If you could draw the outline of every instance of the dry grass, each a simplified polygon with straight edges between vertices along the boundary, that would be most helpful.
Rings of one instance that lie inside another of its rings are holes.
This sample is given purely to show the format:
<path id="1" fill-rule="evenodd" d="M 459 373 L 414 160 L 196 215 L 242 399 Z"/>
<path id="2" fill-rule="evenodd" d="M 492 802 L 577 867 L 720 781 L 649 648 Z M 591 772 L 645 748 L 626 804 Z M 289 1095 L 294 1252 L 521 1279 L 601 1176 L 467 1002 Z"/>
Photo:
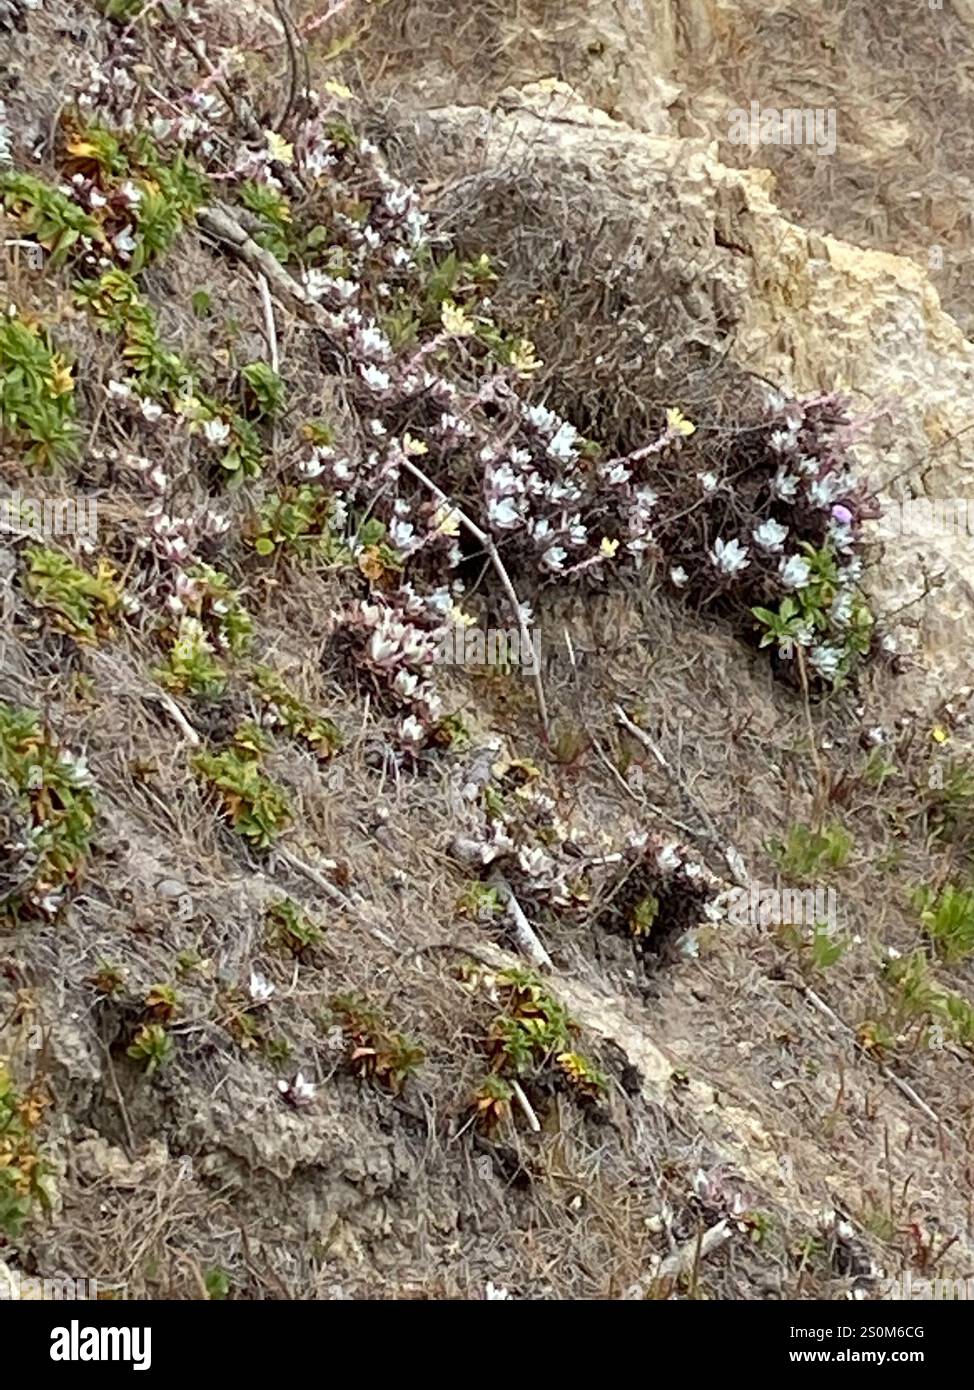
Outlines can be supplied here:
<path id="1" fill-rule="evenodd" d="M 257 856 L 224 826 L 189 771 L 190 745 L 154 697 L 151 625 L 132 622 L 110 646 L 84 651 L 38 622 L 5 561 L 0 697 L 40 708 L 94 769 L 102 817 L 87 877 L 63 921 L 22 927 L 0 939 L 0 1049 L 52 1092 L 47 1140 L 57 1172 L 58 1211 L 0 1250 L 29 1271 L 83 1274 L 131 1297 L 204 1297 L 209 1272 L 225 1269 L 235 1298 L 482 1297 L 489 1281 L 523 1297 L 620 1298 L 638 1282 L 659 1297 L 653 1266 L 717 1223 L 737 1198 L 735 1236 L 680 1284 L 682 1297 L 834 1297 L 870 1283 L 871 1259 L 892 1271 L 921 1260 L 920 1230 L 957 1238 L 950 1267 L 971 1273 L 968 1054 L 898 1049 L 887 1060 L 944 1121 L 938 1130 L 809 999 L 810 987 L 852 1031 L 889 1004 L 877 967 L 888 946 L 908 953 L 920 937 L 905 891 L 946 867 L 916 791 L 929 759 L 929 730 L 896 725 L 896 680 L 878 672 L 860 690 L 808 709 L 744 646 L 644 586 L 611 595 L 538 597 L 555 750 L 541 742 L 528 681 L 516 675 L 456 676 L 448 691 L 475 744 L 407 775 L 388 760 L 373 704 L 350 683 L 327 642 L 345 579 L 280 566 L 269 575 L 238 545 L 228 566 L 258 624 L 260 648 L 309 704 L 335 718 L 347 742 L 332 767 L 280 739 L 268 766 L 295 806 L 286 846 L 351 899 L 350 911 L 275 851 Z M 585 1109 L 560 1091 L 545 1097 L 541 1134 L 511 1123 L 489 1138 L 467 1125 L 469 1097 L 483 1074 L 490 1004 L 462 987 L 457 967 L 467 953 L 491 960 L 504 932 L 472 925 L 455 910 L 466 880 L 447 850 L 458 827 L 457 791 L 489 734 L 542 769 L 563 815 L 587 840 L 663 822 L 693 841 L 699 804 L 765 882 L 775 875 L 765 840 L 828 813 L 845 821 L 856 848 L 836 878 L 843 931 L 856 940 L 837 965 L 816 976 L 773 931 L 749 926 L 702 933 L 699 959 L 670 950 L 648 964 L 628 938 L 547 915 L 537 925 L 554 960 L 553 984 L 583 1021 L 585 1045 L 611 1080 L 604 1105 Z M 751 383 L 720 360 L 731 322 L 707 290 L 708 250 L 699 250 L 695 319 L 686 271 L 640 247 L 623 284 L 594 273 L 591 221 L 577 212 L 585 181 L 576 170 L 556 189 L 528 169 L 430 192 L 443 231 L 467 248 L 496 250 L 506 267 L 502 311 L 528 323 L 548 366 L 542 389 L 583 427 L 624 450 L 665 403 L 744 412 Z M 161 439 L 132 439 L 100 408 L 101 384 L 118 370 L 113 347 L 65 309 L 61 329 L 78 356 L 90 441 L 83 481 L 106 496 L 106 548 L 121 569 L 135 563 L 143 518 L 113 455 L 135 444 L 167 464 L 185 506 L 205 495 L 198 477 Z M 166 332 L 203 360 L 216 357 L 229 318 L 247 355 L 261 351 L 261 308 L 253 285 L 196 236 L 146 279 Z M 327 1019 L 330 998 L 362 991 L 426 1051 L 424 1067 L 396 1097 L 351 1076 Z M 325 380 L 311 329 L 280 310 L 277 331 L 295 406 L 279 435 L 310 414 L 342 414 L 341 383 Z M 125 1054 L 147 990 L 169 981 L 180 994 L 173 1059 L 150 1079 Z M 460 39 L 486 84 L 507 77 L 510 41 L 498 7 L 474 7 Z M 325 929 L 323 946 L 295 961 L 265 939 L 266 905 L 286 893 Z M 286 1062 L 242 1036 L 235 1020 L 252 969 L 275 985 L 264 1032 L 291 1050 Z M 681 792 L 647 762 L 641 789 L 625 782 L 626 768 L 646 754 L 613 725 L 615 703 L 639 715 L 676 770 Z M 383 114 L 392 155 L 431 179 L 443 152 L 425 126 L 398 128 L 395 108 Z M 222 706 L 184 708 L 199 736 L 218 741 L 254 709 L 241 683 Z M 865 779 L 861 730 L 888 725 L 900 777 L 879 791 Z M 632 246 L 622 201 L 605 207 L 598 243 L 617 265 Z M 276 1084 L 299 1068 L 318 1088 L 308 1109 L 289 1109 Z M 57 290 L 22 278 L 6 289 L 57 312 Z M 382 11 L 404 57 L 413 37 L 402 5 Z M 433 59 L 459 73 L 446 6 Z M 208 288 L 221 313 L 201 322 L 185 306 L 197 286 Z M 220 17 L 220 37 L 250 35 L 260 16 Z M 840 1239 L 819 1209 L 840 1210 L 855 1226 L 855 1239 Z M 123 987 L 111 998 L 94 983 L 106 964 L 121 971 Z M 41 25 L 28 58 L 37 74 L 52 34 Z M 38 87 L 41 114 L 56 110 L 56 84 Z M 283 445 L 265 470 L 268 484 L 287 466 Z M 241 497 L 225 505 L 236 530 L 248 505 Z M 354 61 L 381 63 L 364 35 Z M 634 366 L 630 333 L 652 346 Z M 531 6 L 537 24 L 552 23 L 553 6 Z M 963 989 L 964 967 L 942 977 Z"/>

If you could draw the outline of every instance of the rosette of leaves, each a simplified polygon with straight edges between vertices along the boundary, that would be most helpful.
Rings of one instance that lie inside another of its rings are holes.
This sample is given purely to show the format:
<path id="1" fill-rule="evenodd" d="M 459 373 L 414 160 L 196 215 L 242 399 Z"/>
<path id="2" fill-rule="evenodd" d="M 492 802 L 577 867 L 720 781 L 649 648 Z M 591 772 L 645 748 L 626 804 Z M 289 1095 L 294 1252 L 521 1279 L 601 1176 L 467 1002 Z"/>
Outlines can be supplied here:
<path id="1" fill-rule="evenodd" d="M 75 423 L 74 381 L 67 359 L 53 347 L 49 334 L 36 320 L 18 315 L 0 318 L 0 446 L 22 450 L 26 466 L 44 471 L 77 456 L 80 433 Z"/>
<path id="2" fill-rule="evenodd" d="M 0 194 L 4 207 L 25 237 L 32 237 L 49 253 L 51 268 L 60 268 L 71 256 L 96 244 L 103 245 L 104 236 L 97 222 L 68 195 L 32 175 L 12 170 L 0 170 Z"/>
<path id="3" fill-rule="evenodd" d="M 6 1066 L 0 1062 L 0 1232 L 13 1239 L 18 1235 L 35 1202 L 48 1209 L 51 1204 L 47 1166 L 38 1143 L 37 1132 L 43 1117 L 46 1100 L 37 1090 L 23 1094 L 17 1090 Z"/>
<path id="4" fill-rule="evenodd" d="M 396 1094 L 401 1092 L 407 1080 L 419 1069 L 425 1057 L 424 1049 L 414 1041 L 391 1029 L 382 1012 L 373 1006 L 362 995 L 341 995 L 332 1000 L 332 1010 L 346 1040 L 348 1064 L 357 1075 L 373 1081 Z"/>
<path id="5" fill-rule="evenodd" d="M 261 849 L 270 846 L 291 823 L 291 806 L 286 791 L 264 774 L 261 764 L 268 745 L 260 730 L 249 723 L 240 727 L 234 736 L 232 746 L 217 753 L 200 753 L 193 759 L 193 767 L 199 777 L 217 793 L 224 813 L 234 830 Z"/>
<path id="6" fill-rule="evenodd" d="M 88 854 L 95 817 L 95 801 L 85 763 L 68 753 L 32 711 L 0 703 L 0 910 L 16 921 L 23 917 L 56 915 L 65 893 L 79 878 Z"/>
<path id="7" fill-rule="evenodd" d="M 121 597 L 115 583 L 114 569 L 105 559 L 99 559 L 94 575 L 79 567 L 63 551 L 41 546 L 30 546 L 23 551 L 26 568 L 24 587 L 32 602 L 47 613 L 56 627 L 81 644 L 93 644 L 114 634 L 113 621 L 120 609 Z"/>
<path id="8" fill-rule="evenodd" d="M 268 557 L 277 553 L 303 561 L 317 558 L 329 563 L 347 563 L 351 557 L 343 542 L 331 532 L 334 507 L 332 496 L 324 489 L 312 483 L 285 488 L 268 498 L 262 505 L 256 519 L 253 538 L 254 548 L 259 555 Z"/>
<path id="9" fill-rule="evenodd" d="M 487 977 L 476 966 L 465 971 L 468 983 L 489 985 L 502 1006 L 489 1027 L 487 1046 L 492 1069 L 473 1097 L 472 1109 L 480 1124 L 490 1129 L 511 1114 L 512 1080 L 538 1083 L 559 1078 L 578 1099 L 597 1103 L 605 1094 L 607 1079 L 574 1045 L 580 1027 L 539 978 L 528 970 L 512 969 Z"/>

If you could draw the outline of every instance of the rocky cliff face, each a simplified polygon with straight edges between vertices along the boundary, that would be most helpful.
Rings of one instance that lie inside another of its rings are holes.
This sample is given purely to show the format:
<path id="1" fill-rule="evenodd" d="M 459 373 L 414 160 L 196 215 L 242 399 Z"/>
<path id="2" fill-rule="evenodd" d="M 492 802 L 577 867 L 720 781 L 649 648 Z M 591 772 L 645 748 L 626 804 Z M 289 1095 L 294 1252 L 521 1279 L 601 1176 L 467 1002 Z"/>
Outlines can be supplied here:
<path id="1" fill-rule="evenodd" d="M 143 598 L 95 643 L 81 644 L 50 618 L 13 547 L 0 554 L 0 699 L 42 713 L 98 796 L 84 870 L 59 919 L 15 924 L 0 963 L 0 1049 L 22 1087 L 52 1085 L 45 1133 L 56 1215 L 0 1247 L 0 1269 L 85 1270 L 129 1294 L 199 1297 L 203 1276 L 225 1272 L 235 1297 L 322 1296 L 872 1296 L 909 1259 L 969 1277 L 970 956 L 942 952 L 910 903 L 910 890 L 972 871 L 974 812 L 946 845 L 941 803 L 926 797 L 933 731 L 962 746 L 966 727 L 937 708 L 967 682 L 973 601 L 968 535 L 889 536 L 868 580 L 905 657 L 898 677 L 875 661 L 854 693 L 808 702 L 747 645 L 642 574 L 572 593 L 547 580 L 533 588 L 554 737 L 542 738 L 530 683 L 511 670 L 449 669 L 442 678 L 458 740 L 418 763 L 393 742 L 376 690 L 337 642 L 351 602 L 388 593 L 382 555 L 304 566 L 305 523 L 260 551 L 267 503 L 333 452 L 302 454 L 323 420 L 348 436 L 357 467 L 390 428 L 356 397 L 359 374 L 307 299 L 307 253 L 353 226 L 326 160 L 303 188 L 299 115 L 286 122 L 288 64 L 280 20 L 259 4 L 211 5 L 197 36 L 240 74 L 215 105 L 228 144 L 264 177 L 272 160 L 309 239 L 290 246 L 291 204 L 268 231 L 249 204 L 201 205 L 138 285 L 168 344 L 185 345 L 222 401 L 243 333 L 251 367 L 278 361 L 290 405 L 259 448 L 261 473 L 228 494 L 202 454 L 230 429 L 222 417 L 205 436 L 127 407 L 121 342 L 96 330 L 73 301 L 71 272 L 5 264 L 4 289 L 72 350 L 85 446 L 76 476 L 104 497 L 114 558 Z M 848 391 L 862 419 L 858 461 L 886 499 L 964 497 L 974 445 L 963 273 L 944 283 L 910 256 L 907 187 L 925 149 L 922 119 L 876 97 L 883 61 L 922 19 L 934 37 L 903 70 L 919 84 L 946 45 L 958 60 L 952 112 L 965 97 L 964 4 L 933 20 L 915 1 L 796 14 L 783 5 L 708 1 L 392 0 L 381 6 L 341 6 L 352 42 L 343 68 L 341 25 L 315 30 L 314 81 L 334 86 L 356 136 L 373 135 L 389 165 L 370 169 L 377 201 L 391 170 L 417 186 L 437 242 L 497 257 L 496 320 L 534 339 L 545 368 L 519 384 L 620 456 L 652 439 L 668 413 L 737 426 L 751 393 Z M 524 896 L 547 957 L 545 1010 L 562 1002 L 610 1083 L 603 1109 L 525 1074 L 523 1107 L 498 1107 L 499 1131 L 474 1129 L 471 1096 L 491 1110 L 485 1059 L 520 940 L 456 845 L 490 806 L 544 805 L 570 840 L 575 913 Z M 204 491 L 227 525 L 213 540 L 266 655 L 299 692 L 259 701 L 256 671 L 233 669 L 223 703 L 181 680 L 160 684 L 171 624 L 156 626 L 181 555 L 165 517 L 158 572 L 142 575 L 149 500 L 176 477 L 180 518 Z M 576 887 L 578 845 L 609 849 L 664 825 L 671 860 L 670 828 L 745 885 L 836 882 L 842 911 L 834 936 L 784 920 L 685 921 L 650 892 L 600 926 L 598 895 Z M 2 90 L 19 163 L 64 182 L 57 118 L 87 62 L 65 4 L 53 0 L 32 18 Z M 111 101 L 157 64 L 188 113 L 218 81 L 157 6 L 143 35 L 90 12 Z M 728 105 L 751 96 L 811 99 L 820 82 L 851 121 L 836 158 L 726 142 Z M 267 734 L 268 782 L 294 805 L 294 824 L 254 846 L 196 775 L 233 739 L 239 777 Z M 954 146 L 932 159 L 922 188 L 928 229 L 961 265 L 963 180 Z M 217 204 L 231 194 L 221 139 L 210 145 Z M 451 313 L 415 328 L 432 362 Z M 378 1061 L 393 1045 L 409 1079 L 384 1086 Z M 901 157 L 887 205 L 871 191 Z M 891 212 L 868 227 L 860 202 Z"/>
<path id="2" fill-rule="evenodd" d="M 607 217 L 629 225 L 643 271 L 663 245 L 696 285 L 680 302 L 685 329 L 744 368 L 796 391 L 847 390 L 870 419 L 860 447 L 861 464 L 891 505 L 910 498 L 964 499 L 974 461 L 971 367 L 972 190 L 968 132 L 974 107 L 973 6 L 966 0 L 936 10 L 899 0 L 877 12 L 856 3 L 806 15 L 764 0 L 601 0 L 578 6 L 532 0 L 515 13 L 504 3 L 482 6 L 477 26 L 457 39 L 449 23 L 431 24 L 434 6 L 389 11 L 399 39 L 411 37 L 407 103 L 429 111 L 439 131 L 437 180 L 458 180 L 455 216 L 474 242 L 487 224 L 508 254 L 514 248 L 488 199 L 488 171 L 495 184 L 529 168 L 550 197 L 535 199 L 534 212 L 554 242 L 567 224 L 562 184 L 576 190 L 571 235 L 597 241 Z M 972 541 L 963 524 L 916 536 L 897 534 L 893 505 L 873 588 L 888 609 L 902 611 L 900 644 L 910 663 L 901 691 L 906 704 L 927 705 L 969 681 Z M 728 112 L 753 100 L 765 105 L 827 108 L 836 114 L 837 150 L 828 158 L 811 149 L 731 144 Z M 380 87 L 404 98 L 402 71 L 390 41 Z M 386 36 L 380 23 L 364 41 L 384 53 Z M 652 278 L 643 276 L 634 297 L 653 295 Z"/>
<path id="3" fill-rule="evenodd" d="M 631 235 L 632 256 L 624 274 L 631 293 L 624 315 L 633 350 L 621 362 L 622 377 L 634 390 L 645 388 L 651 369 L 638 350 L 639 328 L 659 290 L 651 272 L 664 253 L 684 275 L 679 304 L 682 334 L 776 385 L 805 394 L 839 388 L 853 397 L 866 420 L 858 453 L 862 469 L 878 486 L 891 515 L 875 532 L 885 551 L 872 579 L 875 594 L 887 611 L 904 610 L 896 634 L 909 663 L 902 692 L 907 702 L 933 703 L 970 679 L 968 648 L 974 617 L 974 550 L 961 518 L 958 532 L 915 536 L 892 534 L 903 498 L 957 499 L 968 495 L 974 462 L 974 438 L 970 433 L 974 395 L 974 347 L 942 305 L 927 272 L 914 261 L 809 231 L 785 217 L 775 204 L 772 175 L 763 170 L 730 168 L 721 162 L 715 142 L 638 129 L 587 104 L 568 85 L 545 80 L 505 94 L 497 109 L 455 105 L 434 109 L 441 203 L 449 204 L 455 221 L 473 240 L 489 226 L 505 258 L 526 254 L 517 228 L 504 230 L 494 200 L 498 185 L 532 181 L 545 192 L 535 199 L 531 254 L 538 265 L 538 245 L 589 240 L 606 259 L 599 271 L 610 276 L 619 243 L 599 236 L 608 220 Z M 608 302 L 588 332 L 589 353 L 615 318 Z M 595 369 L 583 342 L 573 344 L 576 374 Z M 559 292 L 552 256 L 548 289 Z M 659 108 L 659 91 L 645 100 Z"/>

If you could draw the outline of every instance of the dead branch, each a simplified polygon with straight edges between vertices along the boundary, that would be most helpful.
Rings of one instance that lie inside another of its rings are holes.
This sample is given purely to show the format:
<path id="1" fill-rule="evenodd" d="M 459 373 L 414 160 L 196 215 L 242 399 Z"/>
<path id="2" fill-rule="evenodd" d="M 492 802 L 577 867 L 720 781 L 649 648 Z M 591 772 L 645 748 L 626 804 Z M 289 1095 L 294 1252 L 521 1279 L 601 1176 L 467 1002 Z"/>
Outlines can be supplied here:
<path id="1" fill-rule="evenodd" d="M 695 832 L 698 839 L 721 853 L 735 882 L 742 887 L 750 886 L 751 878 L 742 856 L 719 832 L 716 825 L 706 809 L 695 800 L 650 736 L 627 716 L 619 704 L 614 707 L 619 723 L 648 750 L 685 801 L 692 808 L 705 830 Z"/>
<path id="2" fill-rule="evenodd" d="M 537 967 L 552 968 L 551 958 L 527 918 L 508 882 L 499 872 L 495 872 L 489 879 L 490 886 L 494 887 L 505 903 L 512 936 L 520 952 Z"/>

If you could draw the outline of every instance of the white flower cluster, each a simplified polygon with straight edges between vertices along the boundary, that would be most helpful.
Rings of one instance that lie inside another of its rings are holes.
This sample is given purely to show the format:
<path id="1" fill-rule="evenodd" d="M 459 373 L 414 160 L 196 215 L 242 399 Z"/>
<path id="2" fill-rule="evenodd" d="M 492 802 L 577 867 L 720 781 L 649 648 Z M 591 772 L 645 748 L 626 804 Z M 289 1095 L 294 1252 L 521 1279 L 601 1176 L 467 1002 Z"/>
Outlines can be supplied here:
<path id="1" fill-rule="evenodd" d="M 659 831 L 633 833 L 618 847 L 607 836 L 593 844 L 560 816 L 556 802 L 539 778 L 518 781 L 518 764 L 495 763 L 487 797 L 481 792 L 481 815 L 454 841 L 454 853 L 477 872 L 501 870 L 522 904 L 531 910 L 556 909 L 561 919 L 577 914 L 591 920 L 593 902 L 606 904 L 594 921 L 611 930 L 619 920 L 628 931 L 622 906 L 653 894 L 659 900 L 666 931 L 694 928 L 704 920 L 719 920 L 721 883 L 693 850 Z"/>
<path id="2" fill-rule="evenodd" d="M 405 712 L 398 727 L 398 737 L 406 751 L 417 752 L 426 744 L 430 729 L 443 715 L 442 701 L 431 678 L 439 647 L 448 634 L 452 601 L 448 589 L 421 597 L 408 585 L 395 594 L 359 601 L 338 617 L 339 631 L 343 640 L 353 639 L 357 659 L 361 667 L 370 671 L 380 683 L 380 688 L 398 710 Z"/>

